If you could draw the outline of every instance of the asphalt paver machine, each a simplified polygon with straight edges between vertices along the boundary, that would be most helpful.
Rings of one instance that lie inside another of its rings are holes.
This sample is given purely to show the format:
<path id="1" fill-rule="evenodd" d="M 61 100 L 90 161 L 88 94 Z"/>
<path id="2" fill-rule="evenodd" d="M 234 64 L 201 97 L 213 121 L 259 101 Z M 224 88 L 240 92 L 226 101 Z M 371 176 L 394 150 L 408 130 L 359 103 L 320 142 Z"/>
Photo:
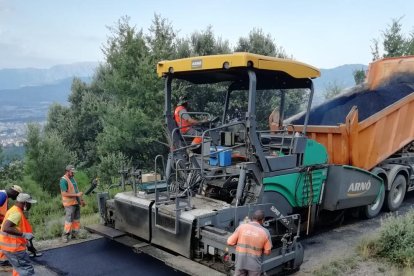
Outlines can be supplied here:
<path id="1" fill-rule="evenodd" d="M 304 251 L 298 239 L 302 230 L 309 231 L 318 220 L 321 210 L 332 211 L 359 206 L 370 206 L 377 199 L 381 185 L 381 179 L 363 170 L 349 166 L 336 166 L 327 164 L 327 153 L 324 146 L 306 137 L 307 116 L 302 131 L 297 133 L 292 127 L 283 127 L 275 131 L 259 131 L 256 119 L 258 93 L 276 92 L 281 96 L 280 109 L 283 115 L 284 94 L 294 88 L 309 94 L 306 110 L 308 115 L 313 95 L 313 79 L 321 75 L 316 68 L 296 61 L 245 53 L 236 53 L 224 55 L 205 56 L 158 62 L 156 73 L 165 80 L 165 124 L 169 146 L 168 156 L 159 155 L 155 159 L 155 172 L 162 171 L 160 180 L 156 176 L 153 182 L 141 184 L 139 172 L 135 175 L 137 180 L 131 191 L 122 191 L 110 199 L 107 193 L 99 193 L 99 208 L 105 225 L 141 239 L 154 246 L 225 273 L 230 272 L 235 260 L 234 248 L 226 245 L 227 237 L 256 210 L 262 209 L 266 216 L 264 225 L 270 232 L 273 245 L 272 253 L 263 259 L 262 270 L 269 275 L 288 270 L 298 270 L 303 260 Z M 199 143 L 194 144 L 194 136 L 183 134 L 174 119 L 172 97 L 175 81 L 185 81 L 195 85 L 212 85 L 219 84 L 227 87 L 223 97 L 223 113 L 219 121 L 211 118 L 197 134 Z M 246 111 L 236 120 L 230 120 L 229 111 L 235 91 L 247 94 Z M 328 182 L 332 183 L 327 194 L 324 186 Z"/>

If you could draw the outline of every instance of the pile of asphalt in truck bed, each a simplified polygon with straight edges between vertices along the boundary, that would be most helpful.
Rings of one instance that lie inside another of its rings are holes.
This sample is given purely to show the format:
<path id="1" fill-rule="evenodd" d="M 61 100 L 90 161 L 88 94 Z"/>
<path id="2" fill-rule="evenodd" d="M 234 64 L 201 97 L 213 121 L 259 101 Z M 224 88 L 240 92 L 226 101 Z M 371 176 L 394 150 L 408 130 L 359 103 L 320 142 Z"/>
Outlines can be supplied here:
<path id="1" fill-rule="evenodd" d="M 310 113 L 308 124 L 311 125 L 336 125 L 345 122 L 346 117 L 353 106 L 357 106 L 359 121 L 362 121 L 401 99 L 414 92 L 414 75 L 405 74 L 397 76 L 375 90 L 355 90 L 351 92 L 335 98 L 324 103 L 312 109 Z M 303 115 L 291 122 L 296 125 L 303 125 L 305 117 Z"/>

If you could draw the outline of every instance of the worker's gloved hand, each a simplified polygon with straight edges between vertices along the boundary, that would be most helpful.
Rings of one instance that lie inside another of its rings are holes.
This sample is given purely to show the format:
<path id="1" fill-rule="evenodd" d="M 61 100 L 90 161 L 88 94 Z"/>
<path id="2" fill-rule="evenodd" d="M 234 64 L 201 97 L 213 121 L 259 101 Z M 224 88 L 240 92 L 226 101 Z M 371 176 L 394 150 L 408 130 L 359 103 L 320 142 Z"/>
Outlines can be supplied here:
<path id="1" fill-rule="evenodd" d="M 23 237 L 28 240 L 30 240 L 34 238 L 34 235 L 31 233 L 23 233 L 22 236 Z"/>

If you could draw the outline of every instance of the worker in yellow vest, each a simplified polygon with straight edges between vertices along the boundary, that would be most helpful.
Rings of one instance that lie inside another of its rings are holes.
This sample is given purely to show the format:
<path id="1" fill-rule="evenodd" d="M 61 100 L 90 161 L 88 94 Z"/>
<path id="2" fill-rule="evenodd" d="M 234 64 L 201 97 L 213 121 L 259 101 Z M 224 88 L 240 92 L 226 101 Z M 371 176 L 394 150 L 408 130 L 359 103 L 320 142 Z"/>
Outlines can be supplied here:
<path id="1" fill-rule="evenodd" d="M 13 185 L 5 190 L 0 190 L 0 226 L 3 221 L 6 213 L 8 209 L 8 199 L 10 198 L 14 200 L 17 198 L 18 194 L 22 192 L 22 188 L 17 185 Z M 4 253 L 0 251 L 0 266 L 10 265 Z"/>
<path id="2" fill-rule="evenodd" d="M 66 166 L 65 174 L 61 177 L 60 184 L 61 193 L 62 199 L 62 203 L 65 209 L 65 220 L 63 238 L 63 242 L 68 242 L 72 238 L 76 238 L 80 229 L 80 206 L 84 206 L 84 202 L 82 198 L 83 193 L 79 191 L 77 183 L 74 177 L 75 169 L 73 165 Z"/>
<path id="3" fill-rule="evenodd" d="M 30 258 L 26 250 L 27 243 L 34 238 L 32 228 L 29 222 L 25 216 L 24 211 L 29 211 L 32 204 L 38 202 L 32 199 L 30 195 L 25 193 L 19 193 L 16 199 L 16 204 L 7 211 L 3 222 L 1 226 L 0 237 L 0 248 L 6 256 L 13 268 L 13 276 L 25 276 L 34 275 L 34 269 L 31 263 Z"/>

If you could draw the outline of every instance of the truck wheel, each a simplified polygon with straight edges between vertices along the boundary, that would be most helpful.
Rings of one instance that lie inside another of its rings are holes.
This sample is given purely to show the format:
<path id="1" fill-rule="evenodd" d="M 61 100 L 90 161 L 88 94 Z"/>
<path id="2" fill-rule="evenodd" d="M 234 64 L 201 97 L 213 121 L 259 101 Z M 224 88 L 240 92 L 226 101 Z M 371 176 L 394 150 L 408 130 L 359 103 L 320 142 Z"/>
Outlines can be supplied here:
<path id="1" fill-rule="evenodd" d="M 388 193 L 387 194 L 387 209 L 390 211 L 394 211 L 398 210 L 402 203 L 406 192 L 407 183 L 406 178 L 402 175 L 398 175 L 394 180 Z"/>
<path id="2" fill-rule="evenodd" d="M 384 202 L 385 196 L 385 188 L 382 187 L 380 194 L 377 198 L 372 204 L 362 207 L 362 214 L 363 218 L 370 219 L 376 217 L 380 212 L 382 208 Z"/>

